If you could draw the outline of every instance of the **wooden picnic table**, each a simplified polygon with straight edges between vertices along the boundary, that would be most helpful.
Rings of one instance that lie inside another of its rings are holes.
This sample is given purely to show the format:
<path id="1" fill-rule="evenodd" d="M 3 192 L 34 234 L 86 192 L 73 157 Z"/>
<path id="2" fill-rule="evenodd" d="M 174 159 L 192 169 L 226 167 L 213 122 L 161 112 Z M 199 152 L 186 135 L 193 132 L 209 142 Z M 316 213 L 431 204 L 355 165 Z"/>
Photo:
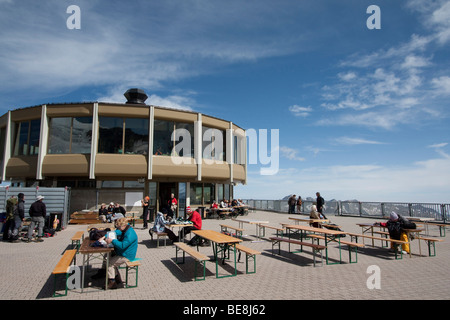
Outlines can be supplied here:
<path id="1" fill-rule="evenodd" d="M 267 224 L 270 222 L 266 220 L 251 219 L 241 218 L 238 219 L 233 219 L 233 220 L 238 222 L 239 224 L 239 228 L 243 228 L 243 223 L 254 224 L 256 225 L 256 235 L 258 239 L 259 242 L 261 239 L 260 225 L 263 224 Z"/>
<path id="2" fill-rule="evenodd" d="M 290 220 L 294 220 L 297 225 L 299 221 L 300 222 L 315 223 L 313 222 L 322 223 L 329 222 L 329 219 L 317 219 L 305 218 L 289 217 Z"/>
<path id="3" fill-rule="evenodd" d="M 425 229 L 426 235 L 430 235 L 429 234 L 428 230 L 429 232 L 428 226 L 431 221 L 435 221 L 435 218 L 429 217 L 406 217 L 406 219 L 407 219 L 414 222 L 423 222 L 425 226 Z"/>
<path id="4" fill-rule="evenodd" d="M 374 232 L 373 230 L 375 227 L 384 229 L 387 228 L 377 223 L 371 223 L 373 224 L 367 223 L 358 223 L 357 225 L 361 227 L 362 229 L 362 234 L 364 234 L 368 232 L 370 232 L 372 237 L 374 236 Z M 408 243 L 410 247 L 409 253 L 410 259 L 411 257 L 411 251 L 412 253 L 411 246 L 411 234 L 414 233 L 419 233 L 424 231 L 424 229 L 416 228 L 418 229 L 403 229 L 403 231 L 407 234 L 408 238 Z M 419 240 L 419 252 L 421 256 L 421 245 Z M 372 246 L 374 246 L 374 238 L 372 238 Z"/>
<path id="5" fill-rule="evenodd" d="M 220 208 L 211 208 L 210 211 L 214 213 L 214 212 L 218 214 L 218 218 L 226 217 L 224 216 L 232 212 L 232 208 L 226 207 L 228 208 L 222 208 L 218 207 Z"/>
<path id="6" fill-rule="evenodd" d="M 169 223 L 171 224 L 166 224 L 165 226 L 171 229 L 177 228 L 180 229 L 181 233 L 181 239 L 184 239 L 185 235 L 184 234 L 184 228 L 186 227 L 193 226 L 193 223 Z"/>
<path id="7" fill-rule="evenodd" d="M 85 275 L 85 269 L 89 264 L 90 258 L 99 259 L 103 261 L 106 257 L 106 265 L 105 286 L 105 290 L 107 290 L 108 284 L 108 271 L 109 265 L 110 255 L 114 248 L 110 247 L 93 247 L 90 245 L 96 241 L 88 239 L 90 238 L 85 238 L 82 243 L 80 247 L 78 252 L 83 255 L 82 274 L 81 291 L 82 293 L 84 289 Z"/>
<path id="8" fill-rule="evenodd" d="M 346 232 L 333 230 L 322 228 L 317 228 L 309 226 L 295 225 L 284 225 L 288 233 L 288 236 L 290 239 L 291 233 L 296 233 L 300 232 L 301 239 L 307 236 L 307 232 L 323 234 L 325 241 L 325 245 L 327 248 L 325 249 L 326 255 L 326 259 L 327 265 L 330 264 L 342 263 L 341 250 L 341 243 L 340 236 L 347 234 Z M 328 258 L 328 243 L 332 241 L 338 242 L 339 248 L 339 262 L 333 263 L 329 263 Z"/>
<path id="9" fill-rule="evenodd" d="M 194 230 L 193 233 L 199 236 L 212 242 L 214 258 L 216 265 L 216 278 L 223 278 L 237 275 L 236 254 L 236 244 L 242 242 L 242 239 L 235 238 L 213 230 Z M 234 256 L 234 274 L 222 276 L 219 277 L 218 268 L 218 256 L 221 252 L 222 256 L 223 265 L 225 262 L 226 256 L 230 248 L 234 249 L 233 250 Z"/>

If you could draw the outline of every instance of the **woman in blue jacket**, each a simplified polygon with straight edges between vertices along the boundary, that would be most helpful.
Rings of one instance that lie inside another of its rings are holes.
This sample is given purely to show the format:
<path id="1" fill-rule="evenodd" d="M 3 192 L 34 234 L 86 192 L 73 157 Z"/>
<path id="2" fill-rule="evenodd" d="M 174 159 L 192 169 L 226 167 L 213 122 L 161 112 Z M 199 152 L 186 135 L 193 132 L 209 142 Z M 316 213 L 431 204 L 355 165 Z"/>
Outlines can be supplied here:
<path id="1" fill-rule="evenodd" d="M 128 224 L 128 220 L 125 218 L 116 219 L 116 239 L 106 238 L 107 245 L 112 243 L 114 247 L 115 255 L 110 258 L 108 273 L 108 289 L 116 289 L 123 286 L 118 269 L 118 266 L 125 263 L 125 262 L 134 260 L 136 256 L 138 245 L 138 238 L 134 229 Z"/>

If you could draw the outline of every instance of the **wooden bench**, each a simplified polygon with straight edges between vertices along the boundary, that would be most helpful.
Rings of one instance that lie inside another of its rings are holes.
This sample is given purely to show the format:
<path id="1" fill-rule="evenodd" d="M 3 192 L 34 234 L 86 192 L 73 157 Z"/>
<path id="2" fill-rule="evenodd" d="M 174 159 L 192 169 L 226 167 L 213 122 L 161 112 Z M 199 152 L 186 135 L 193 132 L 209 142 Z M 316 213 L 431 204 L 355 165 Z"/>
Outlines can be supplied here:
<path id="1" fill-rule="evenodd" d="M 203 278 L 199 280 L 205 280 L 206 274 L 206 269 L 205 262 L 211 259 L 207 256 L 201 253 L 190 247 L 186 244 L 182 242 L 176 242 L 174 243 L 176 250 L 176 258 L 175 262 L 178 264 L 184 264 L 185 260 L 185 253 L 188 253 L 195 261 L 195 272 L 194 277 L 195 281 L 198 281 L 197 278 L 197 266 L 199 262 L 203 267 Z M 180 249 L 183 253 L 183 258 L 182 262 L 178 262 L 178 251 L 180 251 Z"/>
<path id="2" fill-rule="evenodd" d="M 240 244 L 236 244 L 236 249 L 239 251 L 238 262 L 240 261 L 241 253 L 242 252 L 244 252 L 246 255 L 246 273 L 248 274 L 252 273 L 256 273 L 256 255 L 258 255 L 262 253 L 258 251 L 251 248 L 246 247 Z M 253 260 L 254 264 L 254 268 L 252 272 L 249 272 L 248 269 L 248 263 L 249 259 Z"/>
<path id="3" fill-rule="evenodd" d="M 237 238 L 242 239 L 242 237 L 244 229 L 239 228 L 227 225 L 221 224 L 220 223 L 221 231 L 221 232 L 231 236 L 233 236 L 232 234 L 228 232 L 228 229 L 231 229 L 235 231 L 235 234 Z"/>
<path id="4" fill-rule="evenodd" d="M 72 249 L 77 249 L 77 253 L 81 245 L 81 242 L 84 238 L 84 233 L 83 231 L 79 231 L 75 233 L 75 235 L 71 238 L 72 244 Z"/>
<path id="5" fill-rule="evenodd" d="M 446 235 L 446 231 L 445 233 L 446 229 L 445 228 L 450 226 L 449 224 L 437 223 L 430 222 L 429 221 L 428 226 L 438 226 L 440 231 L 440 235 L 441 237 L 445 237 Z"/>
<path id="6" fill-rule="evenodd" d="M 149 233 L 151 237 L 152 242 L 153 240 L 153 234 L 156 234 L 157 238 L 157 246 L 159 249 L 160 238 L 163 238 L 164 240 L 164 247 L 166 247 L 166 241 L 168 238 L 168 234 L 163 232 L 156 232 L 152 229 L 149 229 Z"/>
<path id="7" fill-rule="evenodd" d="M 347 245 L 349 248 L 349 263 L 357 263 L 357 249 L 359 248 L 363 248 L 366 246 L 365 245 L 360 243 L 343 240 L 341 238 L 338 240 L 335 239 L 332 241 L 339 242 L 339 244 Z M 313 234 L 309 234 L 308 237 L 312 238 L 313 243 L 315 238 L 317 241 L 321 240 L 325 240 L 325 237 L 321 235 Z M 353 249 L 355 253 L 355 261 L 352 261 L 352 257 L 351 254 Z M 319 242 L 316 243 L 319 244 Z"/>
<path id="8" fill-rule="evenodd" d="M 386 247 L 384 246 L 383 245 L 383 241 L 387 242 L 391 242 L 394 246 L 395 250 L 395 259 L 401 259 L 402 259 L 403 255 L 402 251 L 400 251 L 401 255 L 400 254 L 400 258 L 398 258 L 397 254 L 397 250 L 396 250 L 398 246 L 403 244 L 407 244 L 409 242 L 405 241 L 397 240 L 389 238 L 374 236 L 364 234 L 350 233 L 346 233 L 351 237 L 352 241 L 354 236 L 356 242 L 358 241 L 358 237 L 371 239 L 374 240 L 379 240 L 382 242 L 382 247 Z"/>
<path id="9" fill-rule="evenodd" d="M 311 247 L 313 250 L 313 259 L 314 267 L 316 264 L 316 253 L 320 251 L 321 259 L 321 264 L 323 267 L 323 257 L 322 250 L 326 249 L 326 246 L 310 243 L 304 242 L 297 240 L 287 238 L 279 237 L 272 237 L 268 238 L 272 241 L 272 253 L 273 255 L 274 247 L 277 243 L 278 244 L 279 254 L 281 254 L 281 251 L 280 246 L 281 242 L 287 242 L 289 245 L 289 252 L 291 252 L 290 249 L 290 244 L 296 244 L 301 246 L 301 248 L 300 252 L 302 252 L 303 248 L 303 246 Z"/>
<path id="10" fill-rule="evenodd" d="M 67 280 L 69 276 L 70 267 L 76 260 L 76 255 L 77 251 L 76 249 L 72 249 L 70 250 L 66 250 L 61 258 L 53 270 L 52 273 L 54 276 L 54 284 L 53 297 L 57 297 L 66 296 L 68 291 L 67 282 Z M 56 294 L 56 279 L 57 275 L 59 275 L 61 274 L 65 275 L 65 294 Z"/>
<path id="11" fill-rule="evenodd" d="M 423 240 L 427 243 L 428 247 L 428 250 L 429 256 L 436 256 L 436 252 L 435 243 L 437 242 L 441 242 L 444 240 L 440 239 L 427 237 L 419 236 L 415 238 L 419 240 Z M 431 245 L 433 248 L 433 250 L 431 250 Z M 430 252 L 433 251 L 433 254 Z M 421 252 L 420 253 L 421 255 Z"/>
<path id="12" fill-rule="evenodd" d="M 269 228 L 270 229 L 276 230 L 276 236 L 278 237 L 282 236 L 283 233 L 285 229 L 283 228 L 273 226 L 265 225 L 267 224 L 258 223 L 257 226 L 261 229 L 263 230 L 263 236 L 265 236 L 265 228 Z"/>
<path id="13" fill-rule="evenodd" d="M 126 262 L 126 279 L 125 284 L 126 288 L 133 288 L 138 286 L 138 269 L 141 264 L 140 261 L 141 260 L 140 258 L 136 258 L 135 260 L 129 261 Z M 136 280 L 135 285 L 129 285 L 129 271 L 134 271 Z"/>

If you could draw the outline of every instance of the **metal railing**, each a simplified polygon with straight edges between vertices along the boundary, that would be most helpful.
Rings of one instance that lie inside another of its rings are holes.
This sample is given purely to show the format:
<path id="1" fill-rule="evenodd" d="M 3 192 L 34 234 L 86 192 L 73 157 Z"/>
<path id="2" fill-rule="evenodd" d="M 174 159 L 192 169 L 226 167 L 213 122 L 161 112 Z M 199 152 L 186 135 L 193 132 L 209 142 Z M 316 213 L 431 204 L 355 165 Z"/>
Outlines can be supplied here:
<path id="1" fill-rule="evenodd" d="M 393 211 L 406 217 L 414 217 L 433 218 L 438 221 L 446 222 L 449 220 L 450 208 L 450 204 L 426 203 L 407 203 L 385 202 L 369 202 L 347 201 L 326 201 L 323 211 L 325 215 L 356 216 L 365 217 L 387 217 Z M 244 199 L 243 201 L 252 209 L 280 212 L 289 212 L 287 200 L 266 200 Z M 299 210 L 295 205 L 295 213 L 300 213 L 309 214 L 312 205 L 316 202 L 308 200 L 304 200 Z"/>

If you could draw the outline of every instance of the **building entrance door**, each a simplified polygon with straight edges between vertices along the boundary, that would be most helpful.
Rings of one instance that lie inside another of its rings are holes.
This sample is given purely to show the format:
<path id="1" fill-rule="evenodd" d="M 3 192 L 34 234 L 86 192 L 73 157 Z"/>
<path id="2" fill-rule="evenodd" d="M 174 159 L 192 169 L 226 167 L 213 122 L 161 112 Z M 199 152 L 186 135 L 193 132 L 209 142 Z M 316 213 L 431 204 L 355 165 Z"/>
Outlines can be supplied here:
<path id="1" fill-rule="evenodd" d="M 177 183 L 173 182 L 174 183 L 166 183 L 160 182 L 159 185 L 159 196 L 158 194 L 159 202 L 159 208 L 158 210 L 162 212 L 164 208 L 169 211 L 169 207 L 168 203 L 171 198 L 171 194 L 173 193 L 178 202 Z M 174 213 L 174 218 L 178 217 L 178 207 L 177 209 Z"/>

